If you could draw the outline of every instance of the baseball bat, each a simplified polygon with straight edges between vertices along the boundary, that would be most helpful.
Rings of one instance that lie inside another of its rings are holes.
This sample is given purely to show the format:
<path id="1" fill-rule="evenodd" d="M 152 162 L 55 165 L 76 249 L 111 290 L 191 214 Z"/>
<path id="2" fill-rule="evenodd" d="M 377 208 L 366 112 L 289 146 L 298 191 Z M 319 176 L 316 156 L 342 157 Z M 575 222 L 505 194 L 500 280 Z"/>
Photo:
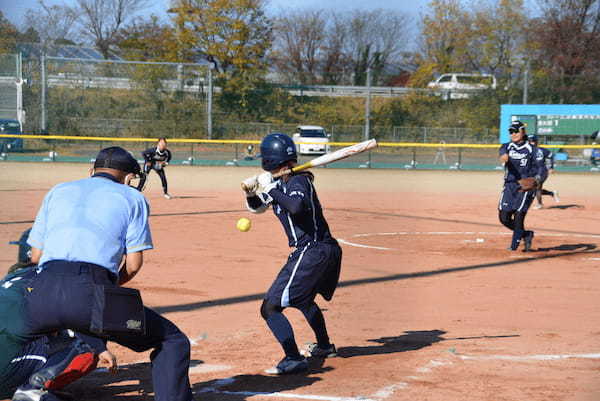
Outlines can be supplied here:
<path id="1" fill-rule="evenodd" d="M 300 165 L 295 166 L 291 169 L 285 169 L 273 175 L 275 179 L 285 175 L 295 173 L 314 167 L 322 166 L 334 162 L 341 160 L 374 148 L 378 145 L 375 139 L 370 139 L 338 150 L 318 157 Z"/>

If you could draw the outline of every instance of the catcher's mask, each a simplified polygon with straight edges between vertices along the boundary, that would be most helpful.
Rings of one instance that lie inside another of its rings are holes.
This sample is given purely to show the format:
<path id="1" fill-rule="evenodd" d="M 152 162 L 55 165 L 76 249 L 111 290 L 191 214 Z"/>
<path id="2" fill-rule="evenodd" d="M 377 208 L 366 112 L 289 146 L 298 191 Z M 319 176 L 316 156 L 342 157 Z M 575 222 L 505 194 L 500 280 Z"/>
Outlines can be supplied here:
<path id="1" fill-rule="evenodd" d="M 141 169 L 136 159 L 131 154 L 131 153 L 120 147 L 115 146 L 103 149 L 98 154 L 94 163 L 94 169 L 99 168 L 107 168 L 119 170 L 134 175 L 134 178 L 127 184 L 141 191 L 144 189 L 146 180 L 146 174 Z"/>

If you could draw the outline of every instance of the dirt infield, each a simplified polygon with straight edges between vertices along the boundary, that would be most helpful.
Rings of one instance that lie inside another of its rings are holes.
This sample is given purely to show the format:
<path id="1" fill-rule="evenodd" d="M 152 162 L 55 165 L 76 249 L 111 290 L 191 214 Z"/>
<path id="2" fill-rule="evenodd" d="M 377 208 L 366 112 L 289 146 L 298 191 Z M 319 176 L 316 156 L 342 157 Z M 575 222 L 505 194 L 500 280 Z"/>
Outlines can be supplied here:
<path id="1" fill-rule="evenodd" d="M 338 347 L 339 357 L 313 364 L 310 374 L 278 378 L 262 373 L 280 359 L 282 353 L 258 313 L 262 297 L 289 253 L 283 231 L 271 212 L 254 216 L 246 212 L 238 182 L 256 171 L 248 168 L 210 168 L 170 166 L 167 171 L 174 200 L 162 199 L 158 176 L 151 175 L 148 192 L 155 250 L 148 252 L 143 270 L 131 283 L 141 290 L 145 303 L 174 321 L 193 340 L 191 378 L 197 400 L 309 400 L 332 401 L 387 400 L 550 400 L 589 401 L 600 399 L 600 193 L 599 176 L 559 174 L 548 179 L 547 188 L 560 190 L 561 203 L 545 198 L 546 208 L 529 212 L 525 226 L 535 230 L 534 253 L 506 252 L 511 237 L 497 221 L 497 202 L 503 176 L 499 173 L 316 169 L 316 185 L 333 233 L 342 243 L 344 257 L 341 284 L 331 304 L 317 299 L 324 311 L 332 340 Z M 56 183 L 86 176 L 86 165 L 0 163 L 0 262 L 7 267 L 16 258 L 16 247 L 7 244 L 30 226 L 46 190 Z M 100 370 L 68 388 L 80 400 L 152 400 L 152 390 L 147 353 L 140 354 L 112 345 L 122 367 L 115 377 Z M 310 329 L 297 310 L 288 311 L 299 345 L 313 340 Z M 236 231 L 235 223 L 239 217 L 251 217 L 254 226 L 247 234 Z"/>

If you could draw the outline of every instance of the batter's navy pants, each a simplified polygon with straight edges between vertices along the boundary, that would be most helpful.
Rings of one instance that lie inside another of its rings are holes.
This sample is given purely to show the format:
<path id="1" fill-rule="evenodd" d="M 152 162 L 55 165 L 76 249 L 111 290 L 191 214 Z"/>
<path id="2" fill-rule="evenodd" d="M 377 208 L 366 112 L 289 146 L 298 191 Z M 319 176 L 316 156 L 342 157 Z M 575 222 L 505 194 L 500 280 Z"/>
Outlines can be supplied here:
<path id="1" fill-rule="evenodd" d="M 52 261 L 44 264 L 43 269 L 34 279 L 31 284 L 31 290 L 26 299 L 27 331 L 26 335 L 44 334 L 67 329 L 92 335 L 90 329 L 95 285 L 116 286 L 116 277 L 106 269 L 96 265 L 85 263 L 61 261 Z M 171 322 L 145 306 L 146 334 L 109 335 L 105 338 L 138 352 L 154 349 L 150 354 L 155 401 L 193 401 L 188 374 L 190 359 L 190 344 L 188 338 Z"/>

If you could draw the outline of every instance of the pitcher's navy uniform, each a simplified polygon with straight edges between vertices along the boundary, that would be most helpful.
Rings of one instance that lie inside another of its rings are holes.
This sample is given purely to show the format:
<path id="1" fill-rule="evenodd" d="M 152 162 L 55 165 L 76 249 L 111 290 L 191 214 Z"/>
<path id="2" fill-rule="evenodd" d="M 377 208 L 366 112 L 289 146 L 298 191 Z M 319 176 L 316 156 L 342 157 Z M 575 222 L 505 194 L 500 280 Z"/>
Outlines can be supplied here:
<path id="1" fill-rule="evenodd" d="M 537 157 L 538 148 L 525 141 L 523 144 L 519 145 L 512 142 L 502 144 L 499 151 L 499 155 L 508 154 L 509 159 L 505 166 L 504 185 L 500 199 L 499 209 L 506 211 L 517 211 L 526 213 L 530 206 L 535 196 L 535 191 L 523 192 L 519 192 L 519 187 L 518 180 L 523 178 L 540 176 L 542 172 L 542 166 Z"/>
<path id="2" fill-rule="evenodd" d="M 341 265 L 342 251 L 336 240 L 332 237 L 313 183 L 313 175 L 307 172 L 275 181 L 265 193 L 247 196 L 247 206 L 252 212 L 259 213 L 272 206 L 275 215 L 282 225 L 288 239 L 289 246 L 295 248 L 292 252 L 268 291 L 261 307 L 261 315 L 281 345 L 285 353 L 285 357 L 271 373 L 283 374 L 300 372 L 309 368 L 306 359 L 299 354 L 290 323 L 281 311 L 288 307 L 297 308 L 303 313 L 315 334 L 318 343 L 309 345 L 310 354 L 315 357 L 335 355 L 335 347 L 329 340 L 322 312 L 315 302 L 316 295 L 320 294 L 328 301 L 332 299 L 339 280 Z M 272 171 L 291 160 L 296 161 L 295 147 L 291 139 L 283 134 L 275 133 L 267 136 L 261 143 L 261 153 L 263 169 Z"/>
<path id="3" fill-rule="evenodd" d="M 518 181 L 524 178 L 534 177 L 539 183 L 542 170 L 542 165 L 538 159 L 538 148 L 527 142 L 524 123 L 515 120 L 509 129 L 512 138 L 511 142 L 502 144 L 499 150 L 499 157 L 506 155 L 508 159 L 505 163 L 504 185 L 499 202 L 499 219 L 502 224 L 514 232 L 509 249 L 514 251 L 518 249 L 521 240 L 525 239 L 525 252 L 530 250 L 534 232 L 524 230 L 524 224 L 525 216 L 536 194 L 536 190 L 522 191 Z"/>

